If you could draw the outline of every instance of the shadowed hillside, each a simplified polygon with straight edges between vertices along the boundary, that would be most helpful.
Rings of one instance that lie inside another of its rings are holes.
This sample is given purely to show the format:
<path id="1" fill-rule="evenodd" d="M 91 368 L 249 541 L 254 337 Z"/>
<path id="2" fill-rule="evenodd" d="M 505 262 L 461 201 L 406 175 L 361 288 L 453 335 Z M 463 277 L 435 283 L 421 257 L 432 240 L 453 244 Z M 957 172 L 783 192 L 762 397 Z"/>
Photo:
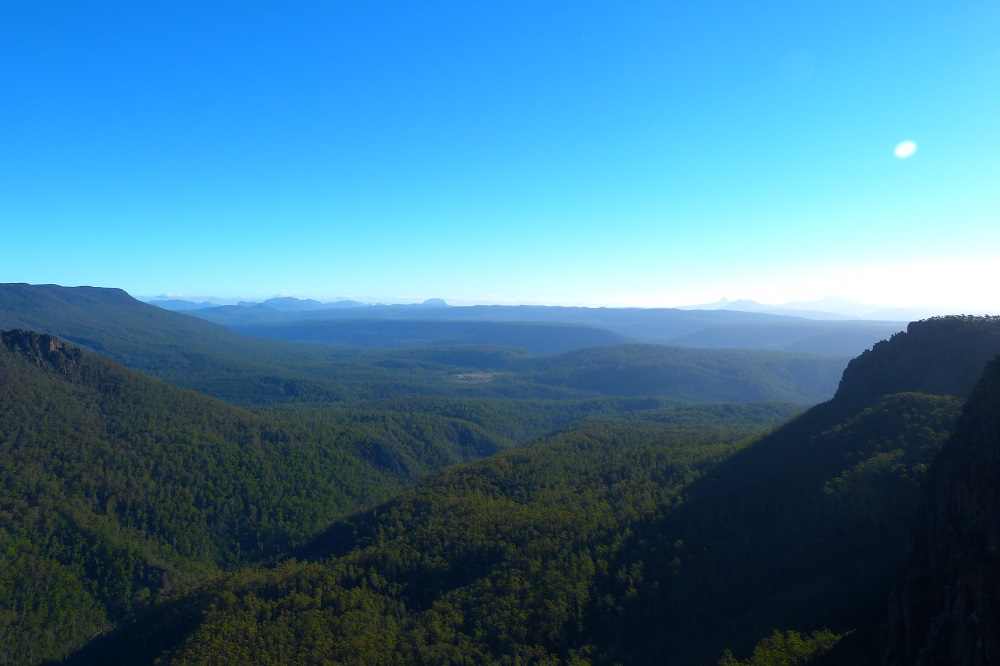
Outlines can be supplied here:
<path id="1" fill-rule="evenodd" d="M 886 633 L 885 663 L 896 665 L 950 664 L 957 666 L 983 666 L 1000 663 L 1000 503 L 1000 360 L 992 361 L 970 397 L 954 434 L 929 469 L 904 576 L 893 596 Z"/>
<path id="2" fill-rule="evenodd" d="M 983 368 L 1000 350 L 1000 317 L 949 316 L 909 323 L 905 333 L 898 333 L 889 340 L 881 342 L 849 363 L 844 373 L 838 394 L 842 400 L 865 401 L 882 395 L 904 391 L 914 391 L 967 398 L 982 374 Z"/>

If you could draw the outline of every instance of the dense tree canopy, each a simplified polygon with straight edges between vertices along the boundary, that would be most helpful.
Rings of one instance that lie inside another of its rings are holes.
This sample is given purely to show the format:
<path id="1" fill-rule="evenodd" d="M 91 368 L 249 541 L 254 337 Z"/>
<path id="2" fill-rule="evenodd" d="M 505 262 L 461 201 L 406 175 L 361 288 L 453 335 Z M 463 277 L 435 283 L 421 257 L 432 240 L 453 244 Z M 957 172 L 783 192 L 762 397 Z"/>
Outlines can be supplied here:
<path id="1" fill-rule="evenodd" d="M 260 399 L 259 382 L 247 374 L 231 376 L 254 394 L 252 410 L 155 380 L 45 334 L 21 330 L 0 333 L 0 663 L 335 663 L 648 663 L 668 655 L 675 663 L 873 663 L 888 593 L 902 568 L 909 525 L 926 471 L 950 433 L 984 358 L 1000 353 L 997 320 L 947 318 L 921 323 L 852 362 L 834 399 L 807 410 L 796 404 L 744 400 L 783 393 L 816 367 L 811 359 L 781 354 L 700 356 L 652 346 L 618 346 L 547 358 L 491 347 L 415 349 L 333 362 L 338 373 L 301 375 L 323 391 L 300 393 L 289 374 L 278 380 L 287 399 Z M 213 382 L 211 363 L 191 375 Z M 685 400 L 671 399 L 677 386 L 687 391 Z M 329 388 L 341 398 L 317 400 Z"/>

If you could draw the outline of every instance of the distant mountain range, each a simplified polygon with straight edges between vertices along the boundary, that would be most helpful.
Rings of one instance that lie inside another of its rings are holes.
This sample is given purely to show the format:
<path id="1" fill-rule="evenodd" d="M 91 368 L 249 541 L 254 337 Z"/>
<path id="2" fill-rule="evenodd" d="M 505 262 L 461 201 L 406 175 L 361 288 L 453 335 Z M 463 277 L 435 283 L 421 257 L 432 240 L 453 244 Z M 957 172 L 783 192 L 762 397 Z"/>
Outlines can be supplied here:
<path id="1" fill-rule="evenodd" d="M 722 310 L 765 313 L 800 317 L 819 320 L 861 320 L 884 321 L 911 321 L 954 313 L 950 310 L 937 307 L 891 307 L 866 304 L 844 298 L 833 296 L 813 301 L 795 301 L 782 304 L 764 304 L 753 300 L 743 299 L 733 301 L 723 298 L 713 303 L 705 304 L 681 306 L 677 309 L 690 310 Z"/>
<path id="2" fill-rule="evenodd" d="M 427 315 L 466 311 L 471 308 L 420 306 L 372 306 L 361 310 L 367 318 L 306 319 L 270 308 L 227 306 L 226 313 L 259 311 L 292 318 L 284 323 L 224 327 L 192 315 L 219 309 L 171 312 L 137 301 L 119 289 L 0 283 L 0 330 L 20 328 L 50 334 L 106 355 L 123 364 L 169 382 L 239 404 L 271 404 L 279 402 L 341 402 L 415 395 L 488 395 L 540 399 L 649 394 L 681 400 L 716 402 L 783 400 L 807 405 L 832 396 L 848 355 L 785 353 L 751 338 L 765 334 L 793 345 L 807 335 L 832 335 L 825 322 L 804 322 L 815 329 L 749 331 L 741 343 L 742 329 L 725 323 L 735 318 L 783 319 L 767 315 L 650 311 L 661 319 L 638 319 L 628 324 L 636 330 L 664 328 L 687 334 L 694 341 L 684 349 L 634 344 L 635 338 L 595 324 L 588 309 L 530 308 L 490 308 L 476 311 L 495 319 L 435 319 Z M 842 339 L 863 348 L 896 331 L 857 328 L 873 340 Z M 497 320 L 524 313 L 562 317 L 563 321 Z M 727 344 L 696 345 L 698 334 L 712 333 Z M 331 314 L 360 311 L 350 308 L 315 311 Z"/>
<path id="3" fill-rule="evenodd" d="M 144 302 L 171 311 L 179 311 L 200 309 L 205 308 L 216 307 L 220 304 L 208 301 L 197 302 L 183 299 L 152 299 Z"/>
<path id="4" fill-rule="evenodd" d="M 513 305 L 450 306 L 442 299 L 431 299 L 420 304 L 394 305 L 365 305 L 352 300 L 329 303 L 280 297 L 259 303 L 247 303 L 183 310 L 187 314 L 252 335 L 287 340 L 308 340 L 360 346 L 394 346 L 438 344 L 474 343 L 467 331 L 449 331 L 442 327 L 390 326 L 376 322 L 397 321 L 449 322 L 454 327 L 469 328 L 472 322 L 572 326 L 603 330 L 638 342 L 698 348 L 762 349 L 806 353 L 854 356 L 904 328 L 904 322 L 878 321 L 835 316 L 807 317 L 808 310 L 780 313 L 751 310 L 747 302 L 738 307 L 710 307 L 686 309 L 603 308 Z M 305 322 L 367 322 L 350 326 L 312 325 L 307 335 L 304 330 Z M 522 345 L 512 339 L 504 343 L 492 335 L 480 343 Z"/>
<path id="5" fill-rule="evenodd" d="M 731 300 L 722 298 L 712 303 L 677 306 L 677 310 L 719 310 L 760 313 L 829 321 L 848 320 L 894 321 L 904 322 L 955 313 L 948 309 L 931 307 L 891 307 L 860 303 L 846 298 L 829 296 L 815 301 L 794 301 L 781 304 L 767 304 L 747 299 Z M 328 302 L 290 297 L 277 297 L 260 302 L 250 301 L 240 301 L 237 306 L 247 308 L 264 308 L 286 312 L 305 312 L 328 309 L 386 307 L 400 308 L 429 307 L 448 307 L 449 303 L 439 298 L 433 298 L 417 304 L 396 304 L 366 303 L 355 300 L 341 300 Z M 141 299 L 149 303 L 168 310 L 181 311 L 227 306 L 227 303 L 206 301 L 197 302 L 181 299 Z"/>
<path id="6" fill-rule="evenodd" d="M 330 302 L 322 302 L 312 299 L 300 299 L 292 297 L 275 297 L 261 302 L 241 300 L 235 306 L 247 308 L 264 308 L 287 312 L 301 312 L 315 310 L 347 308 L 388 307 L 404 308 L 423 307 L 445 307 L 449 306 L 443 299 L 437 298 L 428 299 L 420 303 L 410 304 L 395 304 L 388 306 L 384 304 L 371 304 L 353 300 L 341 300 Z M 194 310 L 215 307 L 227 306 L 232 304 L 209 301 L 203 301 L 197 302 L 184 299 L 162 298 L 138 299 L 161 308 L 173 311 Z"/>

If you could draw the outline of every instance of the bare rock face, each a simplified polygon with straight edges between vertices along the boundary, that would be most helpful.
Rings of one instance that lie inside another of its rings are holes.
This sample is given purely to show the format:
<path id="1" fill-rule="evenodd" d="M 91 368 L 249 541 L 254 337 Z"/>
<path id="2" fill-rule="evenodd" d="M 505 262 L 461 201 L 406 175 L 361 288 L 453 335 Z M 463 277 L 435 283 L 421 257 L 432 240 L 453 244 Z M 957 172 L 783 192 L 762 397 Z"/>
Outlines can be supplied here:
<path id="1" fill-rule="evenodd" d="M 48 365 L 63 373 L 68 373 L 75 367 L 80 359 L 81 353 L 78 348 L 70 346 L 51 335 L 20 329 L 16 329 L 8 331 L 0 331 L 0 343 L 12 353 L 25 359 L 38 366 Z"/>
<path id="2" fill-rule="evenodd" d="M 915 665 L 947 664 L 956 666 L 1000 664 L 1000 357 L 991 362 L 970 396 L 954 435 L 941 451 L 928 473 L 922 508 L 913 535 L 905 578 L 893 594 L 884 640 L 883 660 L 886 664 Z"/>

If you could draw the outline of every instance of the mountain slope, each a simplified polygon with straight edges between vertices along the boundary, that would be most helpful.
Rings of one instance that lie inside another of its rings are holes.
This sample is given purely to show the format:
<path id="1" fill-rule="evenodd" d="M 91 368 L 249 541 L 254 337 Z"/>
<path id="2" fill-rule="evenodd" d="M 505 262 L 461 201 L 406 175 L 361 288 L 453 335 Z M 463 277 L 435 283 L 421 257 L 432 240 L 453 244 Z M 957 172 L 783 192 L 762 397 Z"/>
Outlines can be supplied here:
<path id="1" fill-rule="evenodd" d="M 507 322 L 397 320 L 369 320 L 359 319 L 344 321 L 310 321 L 288 324 L 271 324 L 252 326 L 232 326 L 233 330 L 250 336 L 300 342 L 314 342 L 363 347 L 410 347 L 480 345 L 506 346 L 524 349 L 533 354 L 544 355 L 561 353 L 580 348 L 619 344 L 629 341 L 626 337 L 606 330 L 572 325 Z"/>
<path id="2" fill-rule="evenodd" d="M 926 469 L 949 436 L 958 415 L 988 359 L 1000 354 L 1000 318 L 945 317 L 911 324 L 907 330 L 849 363 L 834 400 L 814 407 L 774 433 L 729 458 L 689 487 L 683 507 L 635 529 L 635 547 L 622 563 L 643 561 L 646 585 L 607 641 L 626 647 L 625 655 L 673 653 L 683 663 L 708 662 L 725 646 L 744 653 L 776 627 L 808 631 L 829 627 L 836 632 L 855 631 L 845 647 L 872 661 L 884 602 L 903 563 L 910 519 Z"/>
<path id="3" fill-rule="evenodd" d="M 123 364 L 174 384 L 238 402 L 286 401 L 291 393 L 310 394 L 316 399 L 334 399 L 339 395 L 337 389 L 322 380 L 321 370 L 329 369 L 333 361 L 329 356 L 300 346 L 249 338 L 217 325 L 140 302 L 118 289 L 83 287 L 68 288 L 54 285 L 1 284 L 0 289 L 0 329 L 24 328 L 50 334 L 110 357 Z"/>
<path id="4" fill-rule="evenodd" d="M 385 498 L 435 467 L 481 458 L 511 444 L 505 437 L 488 433 L 473 421 L 446 415 L 387 410 L 257 415 L 222 402 L 151 379 L 103 357 L 72 347 L 49 335 L 14 329 L 0 333 L 0 648 L 0 663 L 34 663 L 44 657 L 59 657 L 144 604 L 172 579 L 266 559 L 304 542 L 336 518 Z"/>
<path id="5" fill-rule="evenodd" d="M 468 342 L 461 331 L 474 332 L 473 340 L 485 333 L 547 351 L 594 343 L 603 347 L 546 360 L 505 348 L 471 345 L 418 349 L 360 349 L 252 338 L 182 314 L 170 312 L 136 301 L 120 290 L 0 284 L 0 323 L 49 333 L 86 346 L 157 378 L 239 404 L 331 402 L 351 403 L 411 395 L 521 399 L 583 399 L 602 395 L 631 396 L 650 394 L 692 401 L 793 401 L 808 405 L 831 396 L 846 358 L 815 357 L 750 350 L 671 349 L 655 346 L 606 346 L 620 335 L 578 326 L 528 323 L 448 322 L 428 324 L 443 330 L 447 342 Z M 363 326 L 368 333 L 389 340 L 393 328 L 413 331 L 414 321 L 385 321 Z M 351 326 L 356 322 L 319 322 L 317 326 Z M 448 308 L 418 307 L 419 311 L 452 311 Z"/>
<path id="6" fill-rule="evenodd" d="M 186 664 L 220 662 L 287 663 L 325 659 L 353 662 L 421 662 L 654 663 L 667 655 L 677 663 L 713 663 L 729 647 L 742 656 L 776 627 L 808 632 L 827 626 L 837 633 L 854 632 L 838 644 L 862 664 L 872 660 L 881 609 L 904 560 L 907 525 L 926 468 L 954 426 L 963 399 L 961 374 L 977 363 L 976 354 L 944 353 L 934 344 L 912 346 L 905 335 L 877 349 L 863 367 L 886 368 L 902 346 L 932 370 L 945 366 L 930 383 L 921 375 L 883 373 L 894 392 L 870 399 L 863 371 L 857 370 L 835 396 L 753 443 L 732 441 L 763 423 L 759 406 L 704 406 L 577 424 L 525 448 L 435 475 L 390 502 L 339 523 L 299 554 L 312 562 L 289 561 L 270 571 L 251 570 L 181 591 L 136 624 L 81 654 L 77 663 L 100 662 L 122 649 L 136 650 L 132 635 L 158 637 L 135 662 Z M 925 323 L 924 331 L 950 340 L 957 350 L 974 350 L 982 330 L 1000 322 L 947 318 Z"/>
<path id="7" fill-rule="evenodd" d="M 893 595 L 887 632 L 885 663 L 918 666 L 947 663 L 957 666 L 983 666 L 1000 662 L 1000 519 L 1000 358 L 990 363 L 967 403 L 955 433 L 934 462 L 929 472 L 903 581 Z"/>
<path id="8" fill-rule="evenodd" d="M 663 502 L 674 501 L 685 484 L 732 448 L 731 440 L 760 431 L 789 413 L 784 407 L 758 405 L 677 407 L 626 419 L 603 419 L 579 423 L 525 448 L 499 454 L 477 464 L 444 470 L 389 502 L 338 523 L 296 556 L 324 558 L 313 563 L 291 560 L 271 570 L 246 570 L 172 595 L 136 623 L 94 644 L 70 663 L 122 663 L 148 663 L 159 657 L 162 663 L 422 663 L 463 662 L 488 664 L 516 660 L 545 663 L 588 654 L 586 616 L 597 600 L 596 583 L 621 574 L 607 565 L 628 526 Z"/>
<path id="9" fill-rule="evenodd" d="M 882 395 L 904 391 L 914 391 L 967 398 L 982 374 L 985 364 L 995 356 L 1000 348 L 1000 317 L 948 316 L 909 323 L 905 333 L 898 333 L 889 340 L 881 342 L 849 363 L 844 373 L 839 393 L 843 393 L 843 398 L 858 402 L 870 401 Z"/>
<path id="10" fill-rule="evenodd" d="M 792 316 L 722 310 L 698 311 L 673 309 L 595 308 L 547 306 L 484 306 L 425 308 L 414 306 L 374 306 L 289 312 L 261 306 L 255 307 L 223 306 L 190 311 L 191 315 L 231 327 L 319 320 L 328 321 L 369 320 L 396 321 L 416 320 L 561 324 L 603 329 L 645 343 L 701 348 L 761 349 L 854 356 L 901 329 L 902 323 L 875 321 L 818 321 Z"/>
<path id="11" fill-rule="evenodd" d="M 832 396 L 844 365 L 844 358 L 752 350 L 713 350 L 632 344 L 583 349 L 552 357 L 523 360 L 524 375 L 536 383 L 597 392 L 606 395 L 656 395 L 698 402 L 753 402 L 782 401 L 814 404 Z"/>

